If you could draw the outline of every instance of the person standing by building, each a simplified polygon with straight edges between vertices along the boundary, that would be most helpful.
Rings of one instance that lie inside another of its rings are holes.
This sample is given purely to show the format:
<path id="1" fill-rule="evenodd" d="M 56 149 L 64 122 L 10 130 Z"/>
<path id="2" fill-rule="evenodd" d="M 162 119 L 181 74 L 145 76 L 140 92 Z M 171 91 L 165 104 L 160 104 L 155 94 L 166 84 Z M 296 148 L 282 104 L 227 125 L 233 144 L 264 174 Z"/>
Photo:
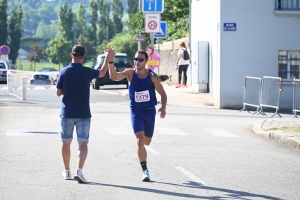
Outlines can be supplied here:
<path id="1" fill-rule="evenodd" d="M 61 70 L 58 76 L 56 87 L 57 87 L 57 96 L 63 95 L 60 115 L 61 119 L 61 133 L 62 147 L 61 151 L 65 169 L 62 173 L 62 175 L 66 180 L 71 179 L 70 162 L 70 158 L 71 152 L 70 147 L 73 137 L 73 132 L 74 126 L 76 127 L 77 139 L 79 147 L 78 156 L 78 164 L 76 174 L 73 178 L 80 183 L 86 182 L 84 177 L 82 171 L 88 152 L 89 133 L 90 129 L 91 116 L 89 103 L 90 91 L 90 84 L 91 80 L 98 77 L 102 77 L 106 74 L 109 62 L 114 60 L 115 53 L 111 48 L 105 49 L 105 62 L 99 70 L 89 68 L 82 65 L 85 54 L 85 48 L 80 45 L 75 45 L 72 49 L 70 55 L 72 62 L 67 66 Z"/>
<path id="2" fill-rule="evenodd" d="M 148 68 L 149 70 L 150 68 L 153 72 L 158 73 L 158 69 L 161 63 L 160 55 L 159 54 L 155 52 L 153 47 L 149 46 L 147 49 L 148 59 L 148 64 L 147 62 Z"/>
<path id="3" fill-rule="evenodd" d="M 180 48 L 178 52 L 178 57 L 177 61 L 176 66 L 180 66 L 178 68 L 178 85 L 177 83 L 176 88 L 182 87 L 185 88 L 187 87 L 187 71 L 189 64 L 189 57 L 185 43 L 186 42 L 181 42 L 180 44 Z M 183 81 L 181 85 L 182 75 L 182 71 L 183 73 Z"/>
<path id="4" fill-rule="evenodd" d="M 129 85 L 129 92 L 131 115 L 131 121 L 132 127 L 136 137 L 137 146 L 136 150 L 143 172 L 142 181 L 150 182 L 150 177 L 149 172 L 147 166 L 147 153 L 144 145 L 150 145 L 154 131 L 156 111 L 155 107 L 157 104 L 156 94 L 155 89 L 161 96 L 161 108 L 157 111 L 160 112 L 160 117 L 165 118 L 166 112 L 167 96 L 164 89 L 159 80 L 158 75 L 151 70 L 146 68 L 146 64 L 148 60 L 148 55 L 144 50 L 139 50 L 136 54 L 134 60 L 135 69 L 127 69 L 122 72 L 116 72 L 113 63 L 109 63 L 109 72 L 112 80 L 121 80 L 127 78 Z"/>

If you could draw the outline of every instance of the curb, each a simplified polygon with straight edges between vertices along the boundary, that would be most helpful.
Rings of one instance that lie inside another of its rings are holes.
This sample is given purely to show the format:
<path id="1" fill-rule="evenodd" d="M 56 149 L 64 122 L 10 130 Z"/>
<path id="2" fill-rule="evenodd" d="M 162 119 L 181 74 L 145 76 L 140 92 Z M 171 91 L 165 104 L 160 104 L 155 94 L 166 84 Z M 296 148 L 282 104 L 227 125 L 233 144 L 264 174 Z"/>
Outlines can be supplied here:
<path id="1" fill-rule="evenodd" d="M 260 120 L 256 122 L 255 122 L 252 128 L 252 131 L 257 134 L 267 138 L 269 138 L 282 143 L 286 145 L 295 147 L 296 148 L 300 149 L 300 137 L 295 135 L 291 133 L 287 133 L 283 131 L 279 130 L 273 131 L 264 131 L 262 128 L 263 125 L 266 120 Z"/>

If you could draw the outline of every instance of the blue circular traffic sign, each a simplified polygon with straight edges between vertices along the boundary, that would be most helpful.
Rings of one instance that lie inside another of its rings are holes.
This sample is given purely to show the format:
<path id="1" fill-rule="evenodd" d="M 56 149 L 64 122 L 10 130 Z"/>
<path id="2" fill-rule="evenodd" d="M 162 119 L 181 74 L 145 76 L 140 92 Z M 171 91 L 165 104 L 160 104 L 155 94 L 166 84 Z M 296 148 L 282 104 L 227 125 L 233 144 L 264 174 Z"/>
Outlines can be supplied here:
<path id="1" fill-rule="evenodd" d="M 8 55 L 10 52 L 10 48 L 8 46 L 4 45 L 0 47 L 0 54 L 3 55 Z"/>

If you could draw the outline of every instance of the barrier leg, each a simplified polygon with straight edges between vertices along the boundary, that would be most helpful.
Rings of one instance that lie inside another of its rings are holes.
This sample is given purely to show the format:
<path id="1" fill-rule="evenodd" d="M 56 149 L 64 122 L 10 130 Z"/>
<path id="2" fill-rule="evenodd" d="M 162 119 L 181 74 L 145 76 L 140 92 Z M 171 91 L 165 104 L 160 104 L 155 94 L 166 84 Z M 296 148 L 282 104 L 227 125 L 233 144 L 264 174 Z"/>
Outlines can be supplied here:
<path id="1" fill-rule="evenodd" d="M 246 112 L 250 113 L 246 108 L 245 104 L 243 108 L 243 109 L 240 110 L 240 112 L 243 111 L 248 111 Z"/>

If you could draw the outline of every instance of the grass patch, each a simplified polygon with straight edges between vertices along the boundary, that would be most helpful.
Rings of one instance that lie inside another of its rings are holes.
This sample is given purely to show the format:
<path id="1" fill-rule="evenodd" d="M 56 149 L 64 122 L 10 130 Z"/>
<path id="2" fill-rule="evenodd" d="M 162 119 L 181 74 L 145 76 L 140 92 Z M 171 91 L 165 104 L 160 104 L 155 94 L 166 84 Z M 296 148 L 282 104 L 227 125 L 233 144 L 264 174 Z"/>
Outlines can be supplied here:
<path id="1" fill-rule="evenodd" d="M 277 128 L 272 128 L 265 130 L 267 131 L 271 131 L 280 130 L 286 132 L 300 132 L 300 127 L 291 127 L 283 126 L 285 127 Z"/>

